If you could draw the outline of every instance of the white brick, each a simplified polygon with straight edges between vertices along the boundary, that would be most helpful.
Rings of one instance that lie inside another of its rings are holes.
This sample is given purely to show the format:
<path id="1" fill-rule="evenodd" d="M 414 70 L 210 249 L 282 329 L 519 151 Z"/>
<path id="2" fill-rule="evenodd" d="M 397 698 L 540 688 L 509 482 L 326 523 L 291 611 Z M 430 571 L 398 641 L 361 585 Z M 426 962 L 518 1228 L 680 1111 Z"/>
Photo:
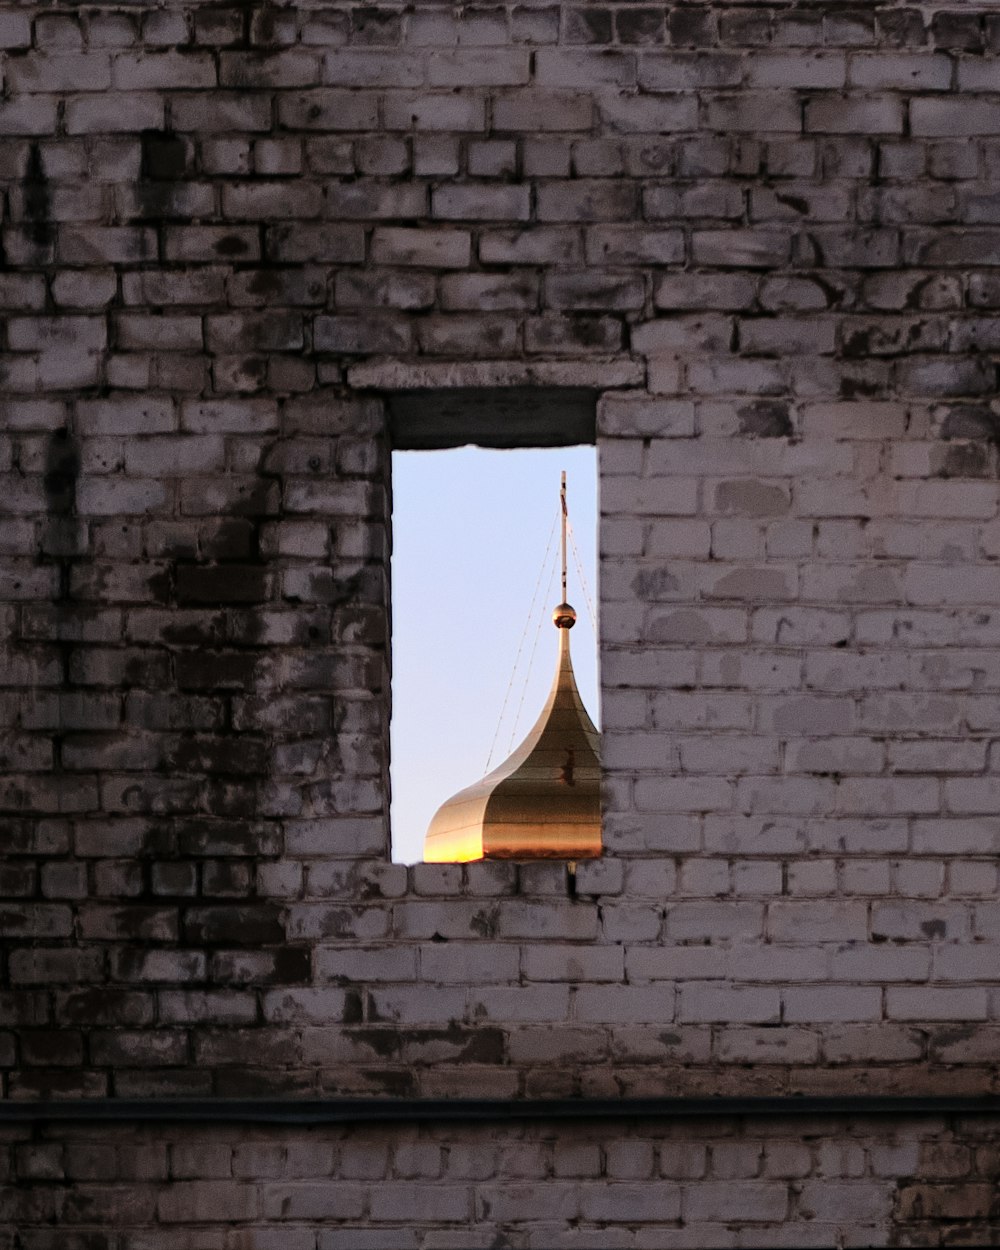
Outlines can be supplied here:
<path id="1" fill-rule="evenodd" d="M 733 1023 L 741 1022 L 754 1023 L 777 1022 L 780 1017 L 781 1005 L 779 989 L 769 987 L 740 987 L 709 982 L 702 984 L 684 984 L 679 988 L 678 1020 L 685 1022 L 695 1021 Z"/>
<path id="2" fill-rule="evenodd" d="M 928 1021 L 935 1020 L 953 1020 L 967 1022 L 986 1019 L 988 1015 L 987 989 L 983 988 L 942 988 L 926 987 L 889 987 L 886 992 L 886 1014 L 891 1019 Z"/>
<path id="3" fill-rule="evenodd" d="M 622 981 L 624 977 L 624 953 L 622 947 L 590 947 L 548 945 L 540 947 L 523 947 L 522 963 L 525 977 L 531 981 L 557 981 L 582 982 Z"/>
<path id="4" fill-rule="evenodd" d="M 68 134 L 133 134 L 139 129 L 161 130 L 163 126 L 164 104 L 162 97 L 152 93 L 123 93 L 115 92 L 92 97 L 71 98 L 66 105 L 66 126 Z"/>
<path id="5" fill-rule="evenodd" d="M 882 991 L 877 987 L 858 985 L 854 986 L 808 987 L 791 987 L 781 990 L 783 1017 L 788 1022 L 814 1023 L 877 1020 L 882 1016 Z"/>
<path id="6" fill-rule="evenodd" d="M 867 905 L 859 902 L 792 902 L 771 902 L 768 908 L 768 932 L 772 940 L 799 942 L 831 941 L 840 943 L 865 939 L 868 935 Z"/>
<path id="7" fill-rule="evenodd" d="M 675 992 L 673 986 L 659 985 L 637 986 L 582 986 L 575 991 L 574 1016 L 576 1020 L 586 1022 L 627 1023 L 669 1023 L 674 1019 L 675 1005 Z"/>
<path id="8" fill-rule="evenodd" d="M 943 137 L 963 137 L 995 133 L 996 122 L 996 105 L 988 99 L 963 97 L 964 98 L 946 98 L 918 97 L 912 100 L 910 106 L 910 131 L 916 136 Z"/>
<path id="9" fill-rule="evenodd" d="M 780 1183 L 750 1182 L 735 1183 L 727 1181 L 709 1182 L 705 1181 L 695 1185 L 684 1186 L 683 1211 L 686 1221 L 764 1221 L 779 1222 L 785 1218 L 789 1201 L 786 1187 Z"/>

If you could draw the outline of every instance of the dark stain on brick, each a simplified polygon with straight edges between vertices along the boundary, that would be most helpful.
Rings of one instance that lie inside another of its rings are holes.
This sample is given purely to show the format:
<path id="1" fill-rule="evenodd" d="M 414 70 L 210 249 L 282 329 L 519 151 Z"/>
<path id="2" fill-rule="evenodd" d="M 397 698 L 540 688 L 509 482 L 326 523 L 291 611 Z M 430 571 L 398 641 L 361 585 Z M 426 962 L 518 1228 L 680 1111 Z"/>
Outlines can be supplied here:
<path id="1" fill-rule="evenodd" d="M 648 8 L 622 9 L 616 13 L 616 27 L 620 42 L 628 44 L 648 44 L 662 42 L 664 27 L 663 9 L 650 7 Z"/>
<path id="2" fill-rule="evenodd" d="M 671 44 L 676 47 L 703 47 L 715 43 L 715 14 L 701 5 L 693 5 L 670 9 L 668 16 L 668 27 Z"/>
<path id="3" fill-rule="evenodd" d="M 276 983 L 291 984 L 307 983 L 311 976 L 311 954 L 308 949 L 284 946 L 275 952 L 275 959 L 273 976 Z"/>
<path id="4" fill-rule="evenodd" d="M 262 45 L 272 44 L 276 38 L 278 30 L 277 17 L 274 7 L 269 3 L 265 1 L 251 17 L 251 28 L 252 38 L 255 43 Z"/>
<path id="5" fill-rule="evenodd" d="M 503 1062 L 505 1047 L 505 1037 L 502 1029 L 486 1027 L 477 1029 L 473 1031 L 460 1056 L 461 1061 L 473 1063 L 496 1064 Z"/>
<path id="6" fill-rule="evenodd" d="M 223 778 L 211 778 L 204 789 L 204 804 L 207 810 L 220 817 L 252 819 L 257 815 L 260 804 L 257 780 L 247 781 Z"/>
<path id="7" fill-rule="evenodd" d="M 60 427 L 51 434 L 47 447 L 43 483 L 49 520 L 43 550 L 60 553 L 56 560 L 59 571 L 59 585 L 56 602 L 63 605 L 71 598 L 70 584 L 76 553 L 76 494 L 81 465 L 79 449 L 69 427 Z"/>
<path id="8" fill-rule="evenodd" d="M 267 586 L 267 574 L 265 570 L 255 565 L 229 564 L 184 566 L 177 569 L 177 599 L 179 604 L 219 604 L 259 602 L 266 598 Z"/>
<path id="9" fill-rule="evenodd" d="M 55 230 L 51 218 L 51 199 L 48 180 L 45 175 L 39 142 L 31 142 L 23 180 L 24 209 L 27 235 L 31 242 L 42 247 L 50 245 L 55 238 Z"/>
<path id="10" fill-rule="evenodd" d="M 172 658 L 174 681 L 179 691 L 237 691 L 252 695 L 268 661 L 261 648 L 269 624 L 262 608 L 270 598 L 273 578 L 262 550 L 260 528 L 264 518 L 276 514 L 281 487 L 280 474 L 260 471 L 255 483 L 230 510 L 230 515 L 201 523 L 195 554 L 171 563 L 169 581 L 171 601 L 187 609 L 186 619 L 163 628 L 163 640 L 181 648 Z M 255 821 L 261 807 L 261 788 L 269 776 L 272 754 L 270 744 L 263 738 L 244 735 L 229 725 L 218 726 L 214 734 L 189 733 L 175 743 L 164 765 L 171 772 L 201 778 L 200 809 L 220 822 Z M 253 855 L 267 827 L 255 824 L 245 852 Z M 207 845 L 212 845 L 218 825 L 206 832 Z M 227 608 L 239 609 L 231 621 Z M 240 853 L 235 845 L 222 853 Z M 261 448 L 261 462 L 266 459 L 267 447 Z"/>
<path id="11" fill-rule="evenodd" d="M 823 293 L 828 307 L 839 307 L 844 297 L 844 288 L 818 274 L 809 274 L 806 278 Z"/>
<path id="12" fill-rule="evenodd" d="M 637 574 L 631 583 L 633 591 L 642 599 L 649 599 L 658 600 L 678 589 L 679 584 L 676 578 L 665 568 L 644 570 Z"/>
<path id="13" fill-rule="evenodd" d="M 252 384 L 255 389 L 263 388 L 266 382 L 268 363 L 266 356 L 251 355 L 242 358 L 238 363 L 239 371 L 248 384 Z"/>
<path id="14" fill-rule="evenodd" d="M 342 1023 L 350 1025 L 359 1023 L 364 1019 L 362 993 L 356 989 L 351 989 L 345 992 L 344 1005 L 341 1016 Z"/>
<path id="15" fill-rule="evenodd" d="M 922 302 L 924 294 L 929 288 L 933 289 L 940 280 L 940 274 L 933 274 L 915 283 L 908 293 L 905 302 L 905 308 L 910 309 L 919 309 L 923 306 Z"/>
<path id="16" fill-rule="evenodd" d="M 58 583 L 53 604 L 59 626 L 69 622 L 73 613 L 73 596 L 72 585 L 75 567 L 79 564 L 79 539 L 76 515 L 77 486 L 81 468 L 81 459 L 78 446 L 70 428 L 62 426 L 53 431 L 47 443 L 43 480 L 48 515 L 42 551 L 59 555 L 41 555 L 42 562 L 53 561 L 58 572 Z M 71 686 L 71 667 L 74 645 L 68 635 L 56 642 L 60 665 L 60 685 L 64 690 Z M 61 772 L 63 764 L 63 747 L 65 736 L 61 725 L 52 735 L 54 771 Z"/>
<path id="17" fill-rule="evenodd" d="M 368 901 L 385 897 L 381 882 L 372 876 L 363 862 L 354 862 L 344 869 L 342 880 L 344 892 L 357 901 Z"/>
<path id="18" fill-rule="evenodd" d="M 606 340 L 606 330 L 599 318 L 572 318 L 568 323 L 567 329 L 570 337 L 581 346 L 590 347 L 599 347 L 604 345 Z"/>
<path id="19" fill-rule="evenodd" d="M 255 559 L 259 554 L 259 545 L 257 527 L 248 520 L 240 518 L 231 518 L 219 522 L 214 530 L 208 530 L 203 534 L 201 547 L 204 556 L 213 560 L 236 560 Z"/>
<path id="20" fill-rule="evenodd" d="M 952 11 L 934 13 L 931 22 L 931 31 L 935 47 L 939 49 L 961 50 L 967 52 L 983 52 L 983 29 L 981 16 L 975 13 L 969 14 Z"/>
<path id="21" fill-rule="evenodd" d="M 993 465 L 990 448 L 981 442 L 955 443 L 948 448 L 943 462 L 938 472 L 942 478 L 983 478 L 992 476 Z"/>
<path id="22" fill-rule="evenodd" d="M 246 240 L 238 235 L 224 235 L 214 245 L 215 252 L 221 257 L 237 257 L 245 254 L 249 249 Z"/>
<path id="23" fill-rule="evenodd" d="M 871 330 L 856 329 L 846 333 L 842 345 L 842 357 L 849 359 L 865 359 L 871 354 Z"/>
<path id="24" fill-rule="evenodd" d="M 381 1089 L 382 1093 L 388 1096 L 399 1097 L 413 1096 L 417 1091 L 416 1079 L 414 1073 L 405 1069 L 399 1070 L 363 1069 L 359 1072 L 369 1083 Z"/>
<path id="25" fill-rule="evenodd" d="M 839 391 L 840 397 L 844 399 L 868 398 L 877 397 L 884 389 L 878 381 L 860 374 L 851 375 L 846 374 L 841 377 Z"/>
<path id="26" fill-rule="evenodd" d="M 809 202 L 806 198 L 786 192 L 775 192 L 775 198 L 777 202 L 793 209 L 794 211 L 804 215 L 809 213 L 810 207 Z"/>
<path id="27" fill-rule="evenodd" d="M 941 439 L 979 439 L 993 441 L 1000 441 L 1000 416 L 984 405 L 960 404 L 950 408 L 941 426 L 940 435 Z"/>
<path id="28" fill-rule="evenodd" d="M 146 584 L 155 602 L 163 604 L 170 603 L 173 595 L 173 580 L 171 568 L 167 567 L 151 575 L 147 580 Z"/>
<path id="29" fill-rule="evenodd" d="M 360 606 L 353 608 L 348 604 L 341 607 L 334 620 L 334 641 L 341 642 L 358 643 L 375 648 L 383 647 L 386 640 L 386 624 L 384 612 L 370 607 Z M 310 639 L 315 640 L 321 635 L 310 632 Z"/>
<path id="30" fill-rule="evenodd" d="M 181 854 L 188 856 L 243 856 L 250 857 L 275 856 L 280 850 L 280 840 L 277 833 L 270 824 L 252 823 L 205 818 L 187 820 L 178 824 L 176 830 Z"/>
<path id="31" fill-rule="evenodd" d="M 397 1030 L 385 1028 L 366 1028 L 362 1029 L 353 1029 L 348 1035 L 351 1039 L 369 1047 L 382 1058 L 392 1058 L 398 1055 L 401 1047 L 401 1036 Z"/>
<path id="32" fill-rule="evenodd" d="M 230 737 L 195 737 L 182 739 L 165 756 L 165 766 L 173 772 L 207 772 L 217 774 L 257 774 L 266 772 L 269 760 L 268 744 L 262 739 L 239 735 Z"/>
<path id="33" fill-rule="evenodd" d="M 365 586 L 371 580 L 366 576 L 367 570 L 361 570 L 342 579 L 335 579 L 330 569 L 323 569 L 310 574 L 308 591 L 310 602 L 319 602 L 336 607 L 343 605 L 354 605 L 372 601 L 366 598 L 365 590 L 375 589 L 372 585 Z M 292 602 L 300 602 L 293 593 L 286 593 L 285 598 Z"/>
<path id="34" fill-rule="evenodd" d="M 37 821 L 16 819 L 5 814 L 0 820 L 0 843 L 7 855 L 18 854 L 28 854 L 37 852 Z"/>
<path id="35" fill-rule="evenodd" d="M 771 14 L 767 11 L 760 12 L 749 9 L 737 10 L 722 14 L 720 25 L 720 34 L 722 42 L 745 46 L 763 46 L 771 41 Z"/>
<path id="36" fill-rule="evenodd" d="M 480 936 L 484 938 L 492 939 L 496 937 L 498 926 L 498 916 L 495 909 L 483 909 L 473 914 L 470 920 L 470 928 Z"/>
<path id="37" fill-rule="evenodd" d="M 280 273 L 258 268 L 248 282 L 247 288 L 251 293 L 261 295 L 274 295 L 280 293 L 283 287 L 283 279 Z M 318 106 L 314 106 L 316 116 L 320 115 L 322 111 Z"/>
<path id="38" fill-rule="evenodd" d="M 276 1098 L 308 1097 L 314 1091 L 314 1076 L 310 1071 L 299 1069 L 287 1070 L 276 1065 L 290 1061 L 290 1049 L 286 1043 L 284 1054 L 276 1062 L 274 1067 L 252 1066 L 229 1069 L 223 1068 L 214 1073 L 215 1092 L 222 1098 L 260 1098 L 264 1096 Z M 226 1236 L 231 1250 L 251 1250 L 254 1243 L 260 1241 L 251 1230 L 233 1230 Z M 257 1066 L 262 1062 L 255 1054 L 250 1061 Z"/>
<path id="39" fill-rule="evenodd" d="M 183 184 L 189 175 L 189 146 L 182 137 L 169 130 L 146 129 L 140 133 L 141 154 L 140 173 L 137 189 L 141 218 L 156 221 L 166 219 L 183 220 L 187 217 L 181 197 Z"/>
<path id="40" fill-rule="evenodd" d="M 877 22 L 882 44 L 887 47 L 915 49 L 922 46 L 927 42 L 923 16 L 919 11 L 895 10 L 880 8 L 877 12 Z"/>
<path id="41" fill-rule="evenodd" d="M 72 990 L 56 997 L 55 1020 L 61 1024 L 138 1026 L 150 1024 L 152 1018 L 152 995 L 112 987 L 98 986 Z"/>
<path id="42" fill-rule="evenodd" d="M 960 1025 L 938 1029 L 930 1035 L 934 1045 L 941 1047 L 968 1040 L 975 1036 L 978 1031 L 978 1026 L 968 1025 Z"/>
<path id="43" fill-rule="evenodd" d="M 919 926 L 922 933 L 929 939 L 944 939 L 947 935 L 947 923 L 942 919 L 936 919 L 923 922 Z"/>
<path id="44" fill-rule="evenodd" d="M 745 405 L 738 410 L 739 429 L 741 434 L 756 437 L 768 438 L 791 437 L 793 433 L 793 428 L 788 404 L 780 401 L 761 400 Z"/>
<path id="45" fill-rule="evenodd" d="M 360 6 L 351 10 L 352 43 L 370 45 L 390 46 L 399 43 L 401 37 L 402 19 L 399 11 L 371 6 Z"/>
<path id="46" fill-rule="evenodd" d="M 182 920 L 186 940 L 198 943 L 229 943 L 239 946 L 253 946 L 283 942 L 285 934 L 282 908 L 269 904 L 223 904 L 189 909 Z"/>
<path id="47" fill-rule="evenodd" d="M 70 430 L 66 427 L 59 427 L 51 436 L 46 452 L 45 471 L 43 481 L 49 515 L 66 516 L 74 513 L 76 502 L 76 489 L 81 467 L 79 450 Z"/>
<path id="48" fill-rule="evenodd" d="M 611 11 L 603 8 L 574 8 L 565 10 L 566 40 L 571 43 L 598 44 L 610 44 L 613 40 Z"/>
<path id="49" fill-rule="evenodd" d="M 225 636 L 226 622 L 225 615 L 221 612 L 199 616 L 196 621 L 166 624 L 160 635 L 165 642 L 180 645 L 216 645 L 222 642 Z"/>
<path id="50" fill-rule="evenodd" d="M 822 245 L 815 235 L 804 232 L 795 239 L 798 262 L 802 265 L 825 269 L 826 263 Z"/>
<path id="51" fill-rule="evenodd" d="M 203 690 L 210 689 L 227 689 L 250 690 L 253 686 L 258 658 L 256 652 L 209 652 L 200 650 L 178 654 L 175 659 L 175 673 L 178 686 L 182 688 Z"/>
<path id="52" fill-rule="evenodd" d="M 171 131 L 148 129 L 140 133 L 141 154 L 140 177 L 144 180 L 171 181 L 183 178 L 187 173 L 188 150 L 184 139 Z"/>
<path id="53" fill-rule="evenodd" d="M 82 1059 L 81 1034 L 64 1031 L 39 1030 L 24 1032 L 20 1038 L 26 1062 L 32 1065 L 79 1065 Z"/>
<path id="54" fill-rule="evenodd" d="M 348 1035 L 351 1039 L 369 1047 L 382 1058 L 393 1059 L 401 1057 L 405 1047 L 411 1050 L 410 1061 L 413 1049 L 448 1047 L 452 1049 L 448 1062 L 495 1064 L 504 1062 L 505 1038 L 502 1029 L 494 1027 L 468 1027 L 453 1021 L 443 1028 L 416 1028 L 374 1027 L 351 1029 Z"/>

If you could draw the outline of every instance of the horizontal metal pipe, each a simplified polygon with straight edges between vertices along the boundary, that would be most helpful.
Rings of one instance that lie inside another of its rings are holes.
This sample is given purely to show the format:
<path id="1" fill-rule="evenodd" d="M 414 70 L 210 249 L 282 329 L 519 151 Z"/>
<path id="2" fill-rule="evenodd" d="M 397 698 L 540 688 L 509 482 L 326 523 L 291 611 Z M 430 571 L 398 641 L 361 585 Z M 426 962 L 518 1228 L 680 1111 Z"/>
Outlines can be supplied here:
<path id="1" fill-rule="evenodd" d="M 995 1115 L 1000 1114 L 1000 1097 L 859 1095 L 839 1097 L 789 1096 L 762 1097 L 522 1099 L 327 1098 L 319 1099 L 248 1099 L 244 1098 L 41 1100 L 30 1101 L 0 1100 L 0 1124 L 51 1121 L 261 1123 L 302 1125 L 380 1122 L 436 1122 L 606 1119 L 643 1120 L 742 1116 L 747 1117 Z"/>

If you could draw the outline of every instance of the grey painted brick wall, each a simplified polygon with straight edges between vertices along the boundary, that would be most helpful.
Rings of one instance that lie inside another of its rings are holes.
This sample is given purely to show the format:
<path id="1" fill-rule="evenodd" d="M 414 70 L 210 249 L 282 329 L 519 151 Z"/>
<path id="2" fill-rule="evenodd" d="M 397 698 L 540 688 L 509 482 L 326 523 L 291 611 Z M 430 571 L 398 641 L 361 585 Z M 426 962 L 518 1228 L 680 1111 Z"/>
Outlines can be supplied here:
<path id="1" fill-rule="evenodd" d="M 610 1248 L 801 1247 L 978 1244 L 995 1229 L 996 1126 L 977 1119 L 916 1121 L 905 1135 L 886 1125 L 843 1118 L 824 1126 L 829 1135 L 787 1119 L 766 1124 L 711 1120 L 695 1126 L 577 1125 L 498 1125 L 489 1137 L 476 1127 L 363 1126 L 347 1128 L 65 1126 L 32 1135 L 30 1130 L 0 1130 L 4 1173 L 12 1182 L 6 1208 L 31 1247 L 205 1246 L 229 1250 L 466 1250 L 504 1245 L 531 1250 L 565 1247 Z"/>
<path id="2" fill-rule="evenodd" d="M 1000 11 L 994 5 L 536 4 L 455 7 L 416 5 L 6 7 L 0 14 L 2 400 L 0 404 L 0 894 L 0 1056 L 7 1098 L 280 1094 L 567 1095 L 994 1091 L 1000 1026 L 997 782 L 1000 517 L 996 484 Z M 387 861 L 389 449 L 384 401 L 399 390 L 572 386 L 598 392 L 606 859 L 580 868 L 575 897 L 558 865 L 396 866 Z M 884 1185 L 872 1218 L 884 1240 L 902 1217 Z"/>

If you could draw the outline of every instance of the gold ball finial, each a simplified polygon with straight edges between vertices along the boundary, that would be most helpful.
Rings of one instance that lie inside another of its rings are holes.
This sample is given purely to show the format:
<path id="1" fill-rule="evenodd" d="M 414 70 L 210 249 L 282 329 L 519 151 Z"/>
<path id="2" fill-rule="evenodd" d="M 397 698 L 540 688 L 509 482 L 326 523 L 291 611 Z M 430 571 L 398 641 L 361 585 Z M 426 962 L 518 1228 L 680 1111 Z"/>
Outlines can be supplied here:
<path id="1" fill-rule="evenodd" d="M 574 608 L 567 603 L 563 602 L 556 607 L 553 612 L 553 621 L 556 627 L 562 629 L 570 629 L 575 625 L 577 618 L 577 614 Z"/>

